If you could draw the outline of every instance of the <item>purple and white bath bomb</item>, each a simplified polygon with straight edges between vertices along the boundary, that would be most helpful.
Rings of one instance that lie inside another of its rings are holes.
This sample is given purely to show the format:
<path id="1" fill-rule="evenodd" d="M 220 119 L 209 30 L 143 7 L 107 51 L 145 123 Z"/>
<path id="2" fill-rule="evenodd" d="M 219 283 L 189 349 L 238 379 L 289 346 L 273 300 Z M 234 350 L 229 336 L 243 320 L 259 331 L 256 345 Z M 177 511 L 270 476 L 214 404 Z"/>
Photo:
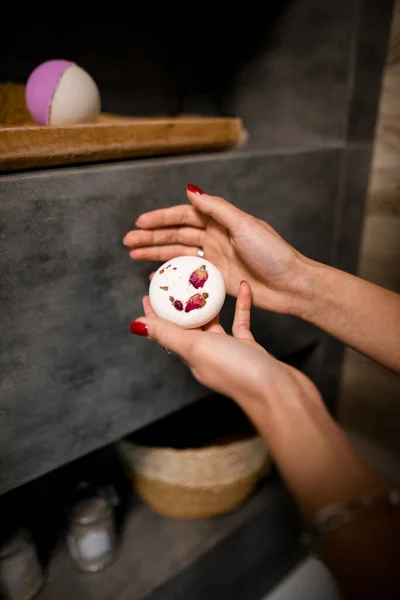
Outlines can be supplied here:
<path id="1" fill-rule="evenodd" d="M 28 109 L 34 121 L 40 125 L 66 125 L 95 122 L 100 112 L 100 95 L 96 84 L 90 75 L 83 69 L 74 63 L 66 60 L 50 60 L 39 65 L 30 75 L 26 85 L 25 96 Z"/>
<path id="2" fill-rule="evenodd" d="M 175 323 L 186 329 L 190 329 L 200 327 L 208 323 L 218 315 L 224 303 L 226 295 L 225 284 L 222 276 L 218 269 L 211 263 L 203 258 L 191 256 L 181 256 L 168 261 L 157 270 L 150 283 L 149 294 L 151 306 L 158 317 Z"/>

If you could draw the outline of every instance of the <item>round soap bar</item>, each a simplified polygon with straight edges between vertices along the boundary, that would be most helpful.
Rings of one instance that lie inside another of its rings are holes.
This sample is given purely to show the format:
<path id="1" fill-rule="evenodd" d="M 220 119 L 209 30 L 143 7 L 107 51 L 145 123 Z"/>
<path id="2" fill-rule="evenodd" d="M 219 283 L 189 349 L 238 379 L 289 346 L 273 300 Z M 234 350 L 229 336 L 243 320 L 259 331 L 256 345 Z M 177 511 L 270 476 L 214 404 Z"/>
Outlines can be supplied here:
<path id="1" fill-rule="evenodd" d="M 100 112 L 100 95 L 96 84 L 90 75 L 83 69 L 74 63 L 66 60 L 50 60 L 39 65 L 31 74 L 28 79 L 25 90 L 25 98 L 28 109 L 34 121 L 40 125 L 68 125 L 92 122 L 96 120 Z"/>
<path id="2" fill-rule="evenodd" d="M 175 323 L 186 329 L 201 327 L 211 321 L 220 311 L 224 303 L 226 293 L 224 281 L 218 269 L 211 263 L 203 258 L 188 256 L 181 256 L 167 262 L 158 269 L 151 280 L 149 292 L 151 306 L 158 317 Z"/>

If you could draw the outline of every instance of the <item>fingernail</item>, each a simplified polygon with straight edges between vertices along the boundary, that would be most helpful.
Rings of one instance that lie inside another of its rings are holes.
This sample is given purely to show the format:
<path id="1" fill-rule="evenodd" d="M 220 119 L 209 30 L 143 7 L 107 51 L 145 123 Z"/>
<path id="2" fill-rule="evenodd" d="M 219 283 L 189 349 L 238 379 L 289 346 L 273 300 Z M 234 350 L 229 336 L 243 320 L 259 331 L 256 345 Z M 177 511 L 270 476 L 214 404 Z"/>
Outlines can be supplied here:
<path id="1" fill-rule="evenodd" d="M 130 332 L 133 334 L 143 337 L 148 337 L 148 326 L 144 323 L 136 321 L 130 324 Z"/>
<path id="2" fill-rule="evenodd" d="M 196 186 L 192 184 L 188 184 L 187 186 L 187 190 L 190 192 L 194 193 L 198 195 L 203 195 L 204 192 L 201 189 Z"/>
<path id="3" fill-rule="evenodd" d="M 122 241 L 122 242 L 124 246 L 128 246 L 128 244 L 125 237 L 124 237 Z"/>
<path id="4" fill-rule="evenodd" d="M 245 281 L 247 280 L 242 280 L 240 283 L 241 285 L 248 282 Z"/>
<path id="5" fill-rule="evenodd" d="M 134 222 L 135 226 L 138 226 L 139 221 L 141 217 L 139 216 Z"/>

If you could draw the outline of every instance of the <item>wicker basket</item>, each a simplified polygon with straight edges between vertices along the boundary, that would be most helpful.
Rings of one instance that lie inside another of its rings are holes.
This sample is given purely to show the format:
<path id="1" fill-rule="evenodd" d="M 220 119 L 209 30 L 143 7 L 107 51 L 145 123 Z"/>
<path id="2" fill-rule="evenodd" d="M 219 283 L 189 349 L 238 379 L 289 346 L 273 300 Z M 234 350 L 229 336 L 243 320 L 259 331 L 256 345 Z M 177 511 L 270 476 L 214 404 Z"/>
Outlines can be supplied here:
<path id="1" fill-rule="evenodd" d="M 179 449 L 144 446 L 124 440 L 120 442 L 120 451 L 138 494 L 154 511 L 168 517 L 178 519 L 199 519 L 229 512 L 237 508 L 254 490 L 258 483 L 271 470 L 271 461 L 268 451 L 260 437 L 255 435 L 249 438 L 218 445 L 213 445 L 192 449 Z"/>

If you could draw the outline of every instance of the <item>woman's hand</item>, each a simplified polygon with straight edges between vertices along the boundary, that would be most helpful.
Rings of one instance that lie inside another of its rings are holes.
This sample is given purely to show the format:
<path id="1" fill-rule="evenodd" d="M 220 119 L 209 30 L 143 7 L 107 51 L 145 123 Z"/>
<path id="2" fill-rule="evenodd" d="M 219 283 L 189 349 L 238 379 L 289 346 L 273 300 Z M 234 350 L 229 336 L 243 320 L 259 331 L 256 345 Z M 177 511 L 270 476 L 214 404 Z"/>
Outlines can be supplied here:
<path id="1" fill-rule="evenodd" d="M 130 256 L 136 260 L 154 260 L 163 262 L 180 255 L 196 255 L 199 248 L 203 248 L 205 257 L 217 266 L 224 278 L 228 293 L 235 296 L 241 280 L 246 280 L 251 284 L 254 304 L 260 308 L 279 313 L 286 313 L 306 320 L 379 363 L 400 374 L 400 345 L 397 340 L 400 323 L 400 296 L 354 276 L 306 258 L 289 245 L 266 223 L 242 211 L 220 198 L 207 195 L 193 186 L 188 186 L 188 197 L 192 205 L 182 205 L 142 214 L 135 223 L 139 229 L 128 233 L 123 240 L 130 249 Z"/>
<path id="2" fill-rule="evenodd" d="M 164 262 L 180 255 L 196 255 L 199 248 L 203 249 L 205 258 L 214 264 L 221 271 L 230 295 L 236 296 L 240 281 L 247 280 L 252 288 L 254 304 L 264 309 L 282 313 L 291 312 L 293 298 L 301 272 L 302 256 L 288 244 L 266 223 L 240 210 L 221 198 L 209 196 L 194 186 L 188 185 L 187 192 L 191 205 L 184 204 L 143 214 L 136 221 L 137 230 L 130 231 L 124 238 L 124 244 L 130 248 L 130 256 L 136 260 L 147 260 Z"/>
<path id="3" fill-rule="evenodd" d="M 217 319 L 201 329 L 187 330 L 169 322 L 158 319 L 151 308 L 149 298 L 145 297 L 143 301 L 145 317 L 131 324 L 132 333 L 148 336 L 180 357 L 188 366 L 197 380 L 204 385 L 237 401 L 245 411 L 251 413 L 259 405 L 263 405 L 264 401 L 284 397 L 295 401 L 306 396 L 309 401 L 320 401 L 319 393 L 311 382 L 304 374 L 272 357 L 264 348 L 255 342 L 250 330 L 251 289 L 248 283 L 244 281 L 240 285 L 236 305 L 236 309 L 232 328 L 233 336 L 227 335 Z"/>
<path id="4" fill-rule="evenodd" d="M 201 329 L 187 330 L 169 322 L 157 318 L 151 308 L 149 298 L 145 297 L 143 303 L 146 316 L 131 324 L 132 333 L 149 337 L 181 358 L 187 365 L 196 379 L 205 386 L 236 401 L 264 438 L 282 473 L 301 504 L 303 512 L 309 517 L 313 515 L 321 508 L 333 502 L 346 501 L 374 488 L 376 481 L 365 468 L 344 434 L 328 413 L 316 388 L 309 378 L 299 371 L 269 355 L 266 350 L 254 341 L 250 328 L 251 288 L 247 282 L 241 282 L 238 294 L 232 331 L 234 336 L 227 335 L 217 320 Z M 329 481 L 325 476 L 330 472 Z"/>

